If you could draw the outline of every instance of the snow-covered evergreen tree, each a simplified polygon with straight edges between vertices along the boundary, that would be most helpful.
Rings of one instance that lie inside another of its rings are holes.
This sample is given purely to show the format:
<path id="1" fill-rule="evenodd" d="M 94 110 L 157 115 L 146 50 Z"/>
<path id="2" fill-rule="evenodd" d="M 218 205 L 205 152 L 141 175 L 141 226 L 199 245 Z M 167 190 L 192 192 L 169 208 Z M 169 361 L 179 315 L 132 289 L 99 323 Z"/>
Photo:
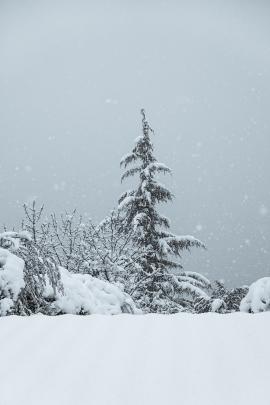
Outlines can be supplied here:
<path id="1" fill-rule="evenodd" d="M 207 298 L 196 298 L 194 305 L 194 309 L 196 313 L 213 312 L 223 313 L 240 311 L 240 304 L 242 300 L 246 295 L 248 291 L 248 287 L 239 287 L 231 289 L 226 288 L 223 282 L 217 280 L 212 283 L 211 288 L 211 295 Z"/>
<path id="2" fill-rule="evenodd" d="M 226 302 L 228 310 L 231 312 L 241 311 L 240 310 L 240 306 L 241 302 L 243 299 L 247 294 L 249 289 L 245 286 L 241 286 L 243 287 L 237 287 L 230 290 L 226 298 Z"/>
<path id="3" fill-rule="evenodd" d="M 137 263 L 133 296 L 137 299 L 144 310 L 151 312 L 176 312 L 190 307 L 191 300 L 197 296 L 204 296 L 203 288 L 209 287 L 208 280 L 196 273 L 182 272 L 182 267 L 178 260 L 183 250 L 188 250 L 192 247 L 204 247 L 203 243 L 191 236 L 178 236 L 169 231 L 170 224 L 168 219 L 157 211 L 157 204 L 166 203 L 173 199 L 173 194 L 156 178 L 160 174 L 170 174 L 171 170 L 165 164 L 158 162 L 153 153 L 154 148 L 150 137 L 153 132 L 146 119 L 145 112 L 141 109 L 142 119 L 142 135 L 137 138 L 132 152 L 122 158 L 121 164 L 125 169 L 122 180 L 138 175 L 139 183 L 137 187 L 130 191 L 125 192 L 119 199 L 119 209 L 124 219 L 126 233 L 132 228 L 133 232 L 132 238 L 134 245 L 140 248 L 140 257 Z"/>

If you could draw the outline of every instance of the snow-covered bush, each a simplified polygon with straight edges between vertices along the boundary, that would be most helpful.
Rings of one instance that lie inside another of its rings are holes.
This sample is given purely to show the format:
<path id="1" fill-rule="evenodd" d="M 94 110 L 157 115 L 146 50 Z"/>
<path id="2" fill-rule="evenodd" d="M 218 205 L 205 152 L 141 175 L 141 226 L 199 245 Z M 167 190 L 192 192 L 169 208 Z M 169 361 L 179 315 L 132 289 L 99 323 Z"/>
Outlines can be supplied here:
<path id="1" fill-rule="evenodd" d="M 81 271 L 83 264 L 88 258 L 87 253 L 83 239 L 85 225 L 82 220 L 82 217 L 74 210 L 71 212 L 65 212 L 57 217 L 55 213 L 48 216 L 44 217 L 44 205 L 38 206 L 34 200 L 32 203 L 28 205 L 24 204 L 24 212 L 23 227 L 31 236 L 32 241 L 47 255 L 45 256 L 54 257 L 55 261 L 58 265 L 74 272 Z"/>
<path id="2" fill-rule="evenodd" d="M 52 303 L 51 305 L 52 309 L 55 314 L 79 314 L 83 315 L 88 314 L 101 314 L 114 315 L 124 313 L 140 313 L 132 299 L 126 294 L 120 290 L 117 286 L 105 281 L 92 277 L 91 275 L 85 274 L 72 273 L 63 268 L 60 268 L 61 278 L 63 284 L 64 294 L 55 293 L 49 285 L 45 294 Z"/>
<path id="3" fill-rule="evenodd" d="M 38 207 L 35 201 L 30 205 L 24 205 L 24 210 L 25 214 L 23 222 L 23 227 L 30 234 L 33 241 L 40 246 L 47 256 L 53 257 L 58 265 L 74 273 L 86 273 L 110 282 L 119 282 L 123 275 L 123 268 L 134 261 L 134 249 L 130 253 L 130 236 L 123 234 L 123 225 L 118 211 L 114 210 L 100 223 L 96 225 L 88 218 L 84 218 L 75 211 L 62 213 L 58 216 L 54 213 L 44 218 L 43 214 L 44 210 L 44 206 Z M 127 257 L 132 255 L 132 260 Z"/>
<path id="4" fill-rule="evenodd" d="M 19 295 L 21 291 L 25 286 L 24 277 L 24 261 L 7 250 L 1 247 L 0 250 L 0 316 L 4 316 L 14 312 L 17 300 Z"/>
<path id="5" fill-rule="evenodd" d="M 249 288 L 247 295 L 241 300 L 240 310 L 244 312 L 255 313 L 261 312 L 270 311 L 270 277 L 265 277 L 258 280 L 252 284 Z"/>
<path id="6" fill-rule="evenodd" d="M 53 257 L 48 257 L 37 245 L 32 242 L 28 242 L 25 247 L 21 247 L 17 253 L 25 261 L 24 277 L 25 283 L 25 287 L 19 296 L 18 305 L 18 310 L 20 314 L 29 314 L 41 312 L 50 315 L 50 306 L 45 296 L 45 290 L 48 283 L 54 291 L 63 294 L 63 289 L 59 267 Z"/>
<path id="7" fill-rule="evenodd" d="M 85 242 L 86 229 L 92 229 L 92 222 L 88 219 L 86 223 L 82 220 L 82 216 L 78 214 L 76 210 L 71 211 L 73 212 L 66 212 L 58 217 L 53 213 L 50 217 L 50 221 L 48 224 L 48 231 L 47 246 L 50 252 L 55 258 L 58 264 L 63 267 L 72 272 L 83 272 L 84 267 L 94 258 L 91 250 Z"/>
<path id="8" fill-rule="evenodd" d="M 44 296 L 45 287 L 50 284 L 53 290 L 59 292 L 63 291 L 61 282 L 59 269 L 53 258 L 46 255 L 44 249 L 34 242 L 28 232 L 23 231 L 21 232 L 5 232 L 0 235 L 0 244 L 2 248 L 6 253 L 7 257 L 11 257 L 15 263 L 12 272 L 14 278 L 18 278 L 20 273 L 23 278 L 24 285 L 18 293 L 14 295 L 14 302 L 12 313 L 23 315 L 28 315 L 34 313 L 42 312 L 48 314 L 50 313 L 50 305 Z"/>
<path id="9" fill-rule="evenodd" d="M 88 274 L 73 273 L 57 265 L 54 259 L 45 255 L 45 251 L 37 246 L 27 232 L 5 232 L 0 235 L 0 273 L 0 316 L 11 314 L 28 315 L 41 312 L 48 315 L 68 313 L 75 314 L 101 314 L 140 313 L 132 299 L 115 285 L 105 281 L 95 278 Z"/>
<path id="10" fill-rule="evenodd" d="M 87 264 L 81 271 L 90 274 L 103 280 L 122 285 L 124 290 L 129 293 L 134 284 L 134 280 L 133 275 L 137 268 L 136 265 L 140 256 L 140 251 L 132 242 L 133 229 L 132 228 L 126 233 L 124 229 L 125 225 L 123 218 L 118 210 L 112 210 L 108 216 L 107 216 L 96 226 L 89 222 L 85 225 L 83 240 L 85 246 L 85 250 L 88 254 L 89 258 Z"/>

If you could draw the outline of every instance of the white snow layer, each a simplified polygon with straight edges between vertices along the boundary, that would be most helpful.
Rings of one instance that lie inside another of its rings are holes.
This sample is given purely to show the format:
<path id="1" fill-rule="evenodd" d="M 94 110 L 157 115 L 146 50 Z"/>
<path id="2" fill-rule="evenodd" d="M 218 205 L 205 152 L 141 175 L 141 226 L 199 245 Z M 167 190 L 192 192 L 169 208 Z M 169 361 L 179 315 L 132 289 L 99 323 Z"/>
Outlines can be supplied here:
<path id="1" fill-rule="evenodd" d="M 64 268 L 60 268 L 62 282 L 64 290 L 64 294 L 58 294 L 54 303 L 54 306 L 61 312 L 69 314 L 100 314 L 115 315 L 124 312 L 129 312 L 140 313 L 133 301 L 129 296 L 120 290 L 117 286 L 102 280 L 93 277 L 87 274 L 75 274 L 70 272 Z M 49 296 L 53 294 L 53 290 L 49 287 L 46 294 Z"/>
<path id="2" fill-rule="evenodd" d="M 50 317 L 40 315 L 29 317 L 4 317 L 0 319 L 0 340 L 1 356 L 0 379 L 0 405 L 167 405 L 269 405 L 270 313 L 266 312 L 255 315 L 236 313 L 227 315 L 213 314 L 142 315 L 144 316 L 122 315 L 111 317 L 98 315 L 84 316 L 67 315 Z"/>
<path id="3" fill-rule="evenodd" d="M 0 247 L 0 316 L 6 315 L 10 310 L 13 306 L 15 300 L 16 301 L 21 290 L 25 286 L 24 279 L 24 261 L 7 250 Z"/>
<path id="4" fill-rule="evenodd" d="M 29 232 L 25 230 L 23 231 L 17 232 L 11 231 L 0 233 L 0 245 L 1 247 L 10 249 L 10 250 L 14 251 L 18 250 L 21 244 L 21 240 L 26 240 L 31 241 L 31 236 Z"/>
<path id="5" fill-rule="evenodd" d="M 246 312 L 251 312 L 256 313 L 266 311 L 270 311 L 270 277 L 265 277 L 258 280 L 251 285 L 247 294 L 243 299 L 240 306 L 240 310 Z M 270 396 L 269 398 L 269 404 L 270 402 Z"/>

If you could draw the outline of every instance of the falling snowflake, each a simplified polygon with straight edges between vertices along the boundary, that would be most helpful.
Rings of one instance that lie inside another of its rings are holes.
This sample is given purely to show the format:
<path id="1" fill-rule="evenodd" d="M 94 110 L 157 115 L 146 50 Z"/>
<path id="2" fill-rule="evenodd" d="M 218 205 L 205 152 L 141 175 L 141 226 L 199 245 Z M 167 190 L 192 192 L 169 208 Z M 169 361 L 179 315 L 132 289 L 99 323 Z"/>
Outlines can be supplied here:
<path id="1" fill-rule="evenodd" d="M 32 167 L 30 165 L 26 165 L 24 168 L 25 171 L 29 173 L 30 172 L 32 171 Z"/>
<path id="2" fill-rule="evenodd" d="M 249 197 L 246 193 L 243 197 L 242 203 L 243 205 L 247 203 L 249 199 Z"/>
<path id="3" fill-rule="evenodd" d="M 107 98 L 105 101 L 106 104 L 111 104 L 115 105 L 118 104 L 118 100 L 116 99 Z"/>
<path id="4" fill-rule="evenodd" d="M 64 191 L 66 186 L 66 182 L 64 181 L 63 181 L 59 183 L 55 183 L 53 186 L 54 191 L 58 192 L 59 191 Z"/>
<path id="5" fill-rule="evenodd" d="M 260 215 L 262 216 L 266 216 L 268 214 L 268 210 L 266 206 L 265 205 L 261 205 L 261 206 L 259 210 Z"/>

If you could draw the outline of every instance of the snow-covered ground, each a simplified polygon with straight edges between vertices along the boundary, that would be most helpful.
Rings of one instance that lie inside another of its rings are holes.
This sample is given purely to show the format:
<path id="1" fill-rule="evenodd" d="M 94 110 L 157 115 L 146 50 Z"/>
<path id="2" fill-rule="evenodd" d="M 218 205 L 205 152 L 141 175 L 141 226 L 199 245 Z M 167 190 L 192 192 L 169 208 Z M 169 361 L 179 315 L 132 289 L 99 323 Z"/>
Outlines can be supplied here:
<path id="1" fill-rule="evenodd" d="M 200 315 L 183 314 L 173 315 L 129 315 L 107 316 L 98 315 L 84 316 L 67 315 L 50 317 L 40 315 L 29 317 L 17 317 L 13 316 L 0 318 L 0 405 L 7 405 L 172 405 L 176 404 L 187 405 L 270 405 L 269 379 L 270 349 L 269 341 L 270 329 L 270 312 L 253 315 L 242 313 L 223 315 L 209 313 Z"/>

